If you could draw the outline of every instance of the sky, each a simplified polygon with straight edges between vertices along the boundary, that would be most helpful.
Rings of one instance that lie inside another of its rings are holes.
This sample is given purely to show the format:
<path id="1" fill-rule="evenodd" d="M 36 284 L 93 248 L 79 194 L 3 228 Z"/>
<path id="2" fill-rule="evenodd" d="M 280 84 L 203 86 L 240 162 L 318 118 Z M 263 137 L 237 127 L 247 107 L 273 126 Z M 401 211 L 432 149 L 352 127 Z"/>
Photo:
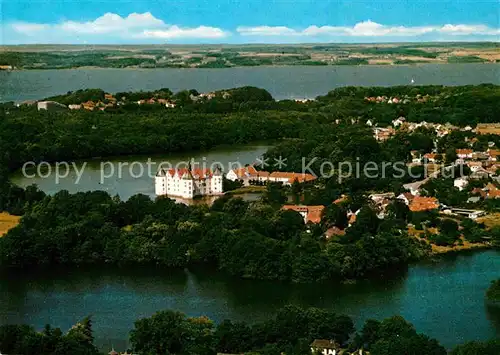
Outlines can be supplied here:
<path id="1" fill-rule="evenodd" d="M 144 44 L 261 43 L 354 43 L 452 41 L 500 41 L 500 0 L 273 0 L 41 0 L 0 0 L 0 44 Z"/>

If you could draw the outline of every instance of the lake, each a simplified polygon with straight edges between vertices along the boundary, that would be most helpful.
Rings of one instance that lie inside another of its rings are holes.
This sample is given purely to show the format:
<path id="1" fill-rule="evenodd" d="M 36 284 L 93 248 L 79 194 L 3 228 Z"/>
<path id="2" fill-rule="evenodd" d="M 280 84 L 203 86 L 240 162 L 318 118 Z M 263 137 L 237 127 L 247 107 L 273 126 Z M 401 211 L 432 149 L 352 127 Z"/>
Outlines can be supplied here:
<path id="1" fill-rule="evenodd" d="M 471 64 L 436 64 L 381 66 L 372 65 L 362 66 L 323 66 L 243 67 L 220 69 L 82 69 L 54 70 L 0 71 L 0 102 L 11 101 L 36 100 L 85 88 L 100 88 L 112 93 L 123 91 L 154 90 L 161 88 L 169 88 L 174 92 L 185 89 L 196 89 L 201 92 L 251 85 L 268 90 L 276 99 L 311 98 L 325 94 L 334 88 L 344 86 L 384 86 L 407 85 L 414 79 L 416 85 L 464 85 L 486 83 L 500 84 L 500 64 L 469 63 Z"/>
<path id="2" fill-rule="evenodd" d="M 65 330 L 85 316 L 93 315 L 95 341 L 106 353 L 112 346 L 124 350 L 128 345 L 128 334 L 137 318 L 150 316 L 158 310 L 175 309 L 192 316 L 206 315 L 218 322 L 225 319 L 253 322 L 264 320 L 272 316 L 278 308 L 288 304 L 326 308 L 351 316 L 358 327 L 368 318 L 382 319 L 399 313 L 415 325 L 417 330 L 436 338 L 447 348 L 469 340 L 483 340 L 500 336 L 500 310 L 487 307 L 485 303 L 485 292 L 491 281 L 500 276 L 500 252 L 484 251 L 446 256 L 439 262 L 417 264 L 391 277 L 354 284 L 341 284 L 295 285 L 273 282 L 236 279 L 208 271 L 133 269 L 74 269 L 26 274 L 5 274 L 0 279 L 0 324 L 15 323 L 27 323 L 41 329 L 47 322 Z"/>
<path id="3" fill-rule="evenodd" d="M 111 196 L 119 195 L 122 200 L 126 200 L 133 195 L 141 193 L 155 198 L 154 187 L 154 177 L 161 163 L 167 166 L 175 167 L 177 163 L 179 168 L 186 167 L 190 160 L 194 161 L 193 167 L 203 167 L 220 166 L 226 174 L 231 167 L 238 163 L 242 166 L 256 162 L 271 146 L 262 144 L 227 147 L 221 147 L 205 152 L 199 152 L 176 154 L 167 154 L 148 156 L 128 156 L 98 160 L 78 161 L 70 164 L 68 170 L 66 166 L 60 165 L 58 179 L 55 165 L 44 165 L 39 169 L 26 169 L 26 175 L 20 170 L 12 175 L 11 181 L 22 187 L 37 184 L 40 189 L 50 195 L 62 190 L 67 190 L 71 193 L 87 191 L 102 190 L 108 192 Z M 255 198 L 255 194 L 247 194 L 242 196 L 250 200 Z M 179 202 L 194 202 L 178 199 Z M 206 202 L 206 200 L 194 200 L 200 202 Z M 80 172 L 84 173 L 78 178 Z"/>

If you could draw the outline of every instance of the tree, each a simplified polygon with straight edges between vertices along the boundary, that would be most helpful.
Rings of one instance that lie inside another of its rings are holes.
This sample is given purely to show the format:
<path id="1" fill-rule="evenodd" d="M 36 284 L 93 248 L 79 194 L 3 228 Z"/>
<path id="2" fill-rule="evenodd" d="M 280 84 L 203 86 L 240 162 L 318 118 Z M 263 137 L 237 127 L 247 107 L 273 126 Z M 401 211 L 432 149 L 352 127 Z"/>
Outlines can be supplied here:
<path id="1" fill-rule="evenodd" d="M 130 333 L 130 339 L 133 350 L 143 354 L 160 354 L 181 353 L 184 349 L 183 347 L 185 334 L 183 324 L 185 320 L 185 315 L 179 312 L 171 311 L 162 311 L 156 313 L 149 318 L 145 318 L 138 320 L 134 323 L 134 328 Z"/>
<path id="2" fill-rule="evenodd" d="M 489 301 L 497 303 L 500 303 L 500 279 L 495 280 L 497 281 L 492 281 L 490 286 L 487 291 L 486 296 Z"/>
<path id="3" fill-rule="evenodd" d="M 474 341 L 459 345 L 451 351 L 450 355 L 496 355 L 500 354 L 500 340 L 496 339 L 485 342 Z"/>
<path id="4" fill-rule="evenodd" d="M 458 223 L 453 220 L 449 219 L 442 219 L 439 226 L 440 228 L 440 233 L 445 239 L 447 243 L 447 244 L 451 244 L 455 243 L 458 239 L 460 235 L 460 233 L 458 229 Z"/>
<path id="5" fill-rule="evenodd" d="M 341 229 L 347 228 L 348 220 L 347 215 L 345 210 L 344 210 L 336 204 L 332 204 L 323 209 L 322 222 L 328 227 L 335 226 Z"/>
<path id="6" fill-rule="evenodd" d="M 448 148 L 447 150 L 446 148 L 445 159 L 446 163 L 451 164 L 449 163 L 455 162 L 458 158 L 455 148 Z"/>

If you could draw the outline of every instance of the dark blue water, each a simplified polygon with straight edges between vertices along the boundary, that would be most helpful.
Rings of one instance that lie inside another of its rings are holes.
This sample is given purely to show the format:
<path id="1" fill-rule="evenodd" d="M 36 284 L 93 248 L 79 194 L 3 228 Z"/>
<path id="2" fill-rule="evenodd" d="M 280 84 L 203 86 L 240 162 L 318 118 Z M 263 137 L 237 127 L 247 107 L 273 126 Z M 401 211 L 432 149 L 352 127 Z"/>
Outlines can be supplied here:
<path id="1" fill-rule="evenodd" d="M 346 285 L 334 283 L 319 285 L 295 285 L 247 280 L 238 280 L 215 273 L 182 271 L 125 269 L 73 270 L 26 275 L 20 274 L 3 275 L 0 284 L 0 323 L 27 323 L 41 328 L 47 323 L 66 329 L 86 315 L 93 315 L 96 343 L 105 350 L 113 345 L 117 348 L 126 348 L 128 344 L 128 334 L 136 319 L 149 316 L 158 310 L 171 309 L 179 310 L 191 316 L 206 315 L 217 321 L 228 319 L 254 322 L 270 318 L 278 308 L 289 303 L 305 306 L 329 308 L 352 317 L 358 326 L 368 318 L 381 319 L 399 313 L 415 325 L 418 331 L 436 338 L 447 347 L 475 339 L 487 339 L 500 336 L 500 310 L 486 307 L 485 292 L 492 280 L 500 277 L 500 252 L 491 251 L 447 256 L 439 262 L 419 264 L 380 281 L 369 281 Z"/>

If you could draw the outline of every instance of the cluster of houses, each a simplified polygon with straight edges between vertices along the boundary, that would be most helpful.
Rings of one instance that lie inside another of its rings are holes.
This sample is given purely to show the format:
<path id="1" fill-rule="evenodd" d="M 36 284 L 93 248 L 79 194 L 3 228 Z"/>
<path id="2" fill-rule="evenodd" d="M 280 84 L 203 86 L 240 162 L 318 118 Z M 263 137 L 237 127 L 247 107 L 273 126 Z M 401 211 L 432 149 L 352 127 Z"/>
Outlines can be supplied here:
<path id="1" fill-rule="evenodd" d="M 63 110 L 80 110 L 82 109 L 90 111 L 99 110 L 103 111 L 108 108 L 112 108 L 118 106 L 124 105 L 125 103 L 123 100 L 119 101 L 111 94 L 106 93 L 103 101 L 100 100 L 96 101 L 91 101 L 91 100 L 78 104 L 69 104 L 68 106 L 52 101 L 40 101 L 36 103 L 38 110 L 58 111 Z M 175 102 L 171 100 L 159 98 L 148 98 L 150 99 L 139 100 L 135 102 L 138 105 L 151 105 L 156 104 L 163 105 L 168 108 L 175 108 L 176 106 Z"/>
<path id="2" fill-rule="evenodd" d="M 365 351 L 362 349 L 357 350 L 353 352 L 341 348 L 341 347 L 337 342 L 333 340 L 323 339 L 315 339 L 310 345 L 312 355 L 369 355 L 369 352 Z"/>
<path id="3" fill-rule="evenodd" d="M 346 349 L 342 349 L 342 348 L 337 342 L 333 340 L 323 339 L 315 339 L 310 345 L 311 354 L 314 355 L 369 355 L 370 353 L 361 349 L 357 350 L 353 352 Z M 239 354 L 231 354 L 219 353 L 216 355 L 241 355 Z M 118 355 L 116 354 L 109 354 L 112 355 Z M 284 353 L 281 354 L 284 355 Z"/>
<path id="4" fill-rule="evenodd" d="M 415 97 L 411 97 L 407 95 L 403 95 L 402 97 L 396 97 L 380 96 L 364 97 L 365 101 L 366 101 L 379 104 L 380 103 L 393 104 L 407 104 L 413 101 L 416 102 L 420 103 L 427 102 L 431 97 L 430 95 L 426 95 L 424 96 L 418 93 Z"/>
<path id="5" fill-rule="evenodd" d="M 444 137 L 454 130 L 459 130 L 462 128 L 449 124 L 437 124 L 425 122 L 425 121 L 417 123 L 413 122 L 407 122 L 405 117 L 401 116 L 391 122 L 393 126 L 382 127 L 378 127 L 374 124 L 372 120 L 367 120 L 366 124 L 372 128 L 374 137 L 379 141 L 384 141 L 388 139 L 396 133 L 397 129 L 404 130 L 408 132 L 412 132 L 421 127 L 428 129 L 432 129 L 435 131 L 438 138 Z M 472 127 L 468 126 L 461 129 L 467 131 L 473 131 Z"/>
<path id="6" fill-rule="evenodd" d="M 250 165 L 248 166 L 230 170 L 225 177 L 229 180 L 234 181 L 240 180 L 243 184 L 243 186 L 248 186 L 257 183 L 262 183 L 275 182 L 280 183 L 286 186 L 290 186 L 295 182 L 303 183 L 312 181 L 317 178 L 312 174 L 288 172 L 276 172 L 258 171 L 254 166 Z"/>

